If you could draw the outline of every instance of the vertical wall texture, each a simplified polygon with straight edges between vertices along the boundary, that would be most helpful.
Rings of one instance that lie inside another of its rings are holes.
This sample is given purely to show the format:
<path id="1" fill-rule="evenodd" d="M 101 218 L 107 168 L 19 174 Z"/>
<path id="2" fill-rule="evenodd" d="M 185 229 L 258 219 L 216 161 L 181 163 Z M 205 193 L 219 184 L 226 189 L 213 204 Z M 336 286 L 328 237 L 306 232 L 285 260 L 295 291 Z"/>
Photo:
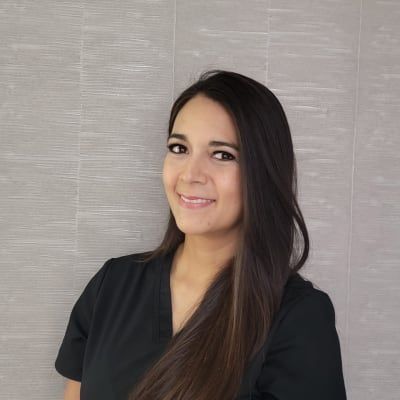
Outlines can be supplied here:
<path id="1" fill-rule="evenodd" d="M 88 280 L 107 258 L 152 248 L 160 241 L 168 210 L 161 179 L 169 110 L 174 98 L 206 68 L 229 69 L 246 74 L 267 85 L 278 96 L 286 110 L 292 131 L 299 171 L 299 199 L 311 236 L 311 255 L 304 274 L 329 293 L 335 305 L 338 332 L 341 342 L 348 399 L 398 400 L 400 389 L 400 275 L 399 268 L 400 206 L 399 112 L 400 108 L 400 2 L 385 0 L 232 0 L 199 2 L 193 0 L 113 1 L 4 1 L 0 5 L 0 176 L 1 234 L 0 397 L 11 400 L 60 398 L 63 379 L 54 370 L 53 363 L 71 307 Z"/>

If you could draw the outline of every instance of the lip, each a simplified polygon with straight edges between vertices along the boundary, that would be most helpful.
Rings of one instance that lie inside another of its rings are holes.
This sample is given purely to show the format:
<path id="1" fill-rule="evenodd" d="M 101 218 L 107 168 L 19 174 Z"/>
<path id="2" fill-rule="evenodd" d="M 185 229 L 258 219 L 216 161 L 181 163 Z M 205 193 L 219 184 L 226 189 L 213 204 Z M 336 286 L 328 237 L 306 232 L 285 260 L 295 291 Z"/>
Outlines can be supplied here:
<path id="1" fill-rule="evenodd" d="M 191 200 L 201 199 L 206 200 L 211 200 L 215 201 L 215 199 L 204 198 L 204 197 L 189 196 L 182 193 L 177 192 L 179 196 L 183 195 L 185 197 Z"/>
<path id="2" fill-rule="evenodd" d="M 187 209 L 201 209 L 212 206 L 215 202 L 215 200 L 211 201 L 212 202 L 200 203 L 188 203 L 186 202 L 182 199 L 180 194 L 178 192 L 178 201 L 180 206 Z"/>

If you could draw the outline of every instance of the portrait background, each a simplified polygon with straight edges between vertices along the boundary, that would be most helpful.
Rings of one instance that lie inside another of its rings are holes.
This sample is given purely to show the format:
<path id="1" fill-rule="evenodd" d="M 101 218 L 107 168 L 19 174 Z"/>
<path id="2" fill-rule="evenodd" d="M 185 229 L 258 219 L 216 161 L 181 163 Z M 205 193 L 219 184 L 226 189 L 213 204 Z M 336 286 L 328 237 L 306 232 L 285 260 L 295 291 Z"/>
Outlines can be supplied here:
<path id="1" fill-rule="evenodd" d="M 73 304 L 90 278 L 108 258 L 154 248 L 160 240 L 167 220 L 168 206 L 162 186 L 161 171 L 165 153 L 169 110 L 175 97 L 205 69 L 220 68 L 242 73 L 262 82 L 276 94 L 286 110 L 293 137 L 299 175 L 299 200 L 311 237 L 310 258 L 302 273 L 329 293 L 334 303 L 348 397 L 354 400 L 395 400 L 400 392 L 400 274 L 399 269 L 400 205 L 400 138 L 400 2 L 371 0 L 251 0 L 197 1 L 191 0 L 125 1 L 6 1 L 0 2 L 0 178 L 1 230 L 0 397 L 9 400 L 61 398 L 63 379 L 54 369 L 54 361 Z"/>

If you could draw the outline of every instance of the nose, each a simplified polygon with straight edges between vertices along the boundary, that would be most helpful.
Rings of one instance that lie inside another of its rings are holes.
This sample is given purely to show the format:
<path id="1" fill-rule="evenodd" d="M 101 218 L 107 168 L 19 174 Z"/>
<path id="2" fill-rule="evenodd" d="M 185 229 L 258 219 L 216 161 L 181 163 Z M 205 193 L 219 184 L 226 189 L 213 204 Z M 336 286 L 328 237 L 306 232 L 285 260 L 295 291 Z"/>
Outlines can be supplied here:
<path id="1" fill-rule="evenodd" d="M 183 182 L 189 183 L 194 181 L 203 183 L 206 182 L 206 176 L 204 162 L 200 157 L 196 157 L 192 156 L 193 157 L 188 158 L 183 167 L 181 173 L 180 177 Z"/>

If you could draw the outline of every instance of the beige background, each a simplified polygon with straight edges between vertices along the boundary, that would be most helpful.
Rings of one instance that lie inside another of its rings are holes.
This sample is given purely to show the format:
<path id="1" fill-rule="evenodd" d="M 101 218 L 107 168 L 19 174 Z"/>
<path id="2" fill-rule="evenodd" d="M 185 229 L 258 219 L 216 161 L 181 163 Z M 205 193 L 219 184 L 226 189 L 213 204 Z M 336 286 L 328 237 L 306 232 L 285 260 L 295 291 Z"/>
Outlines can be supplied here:
<path id="1" fill-rule="evenodd" d="M 278 96 L 287 111 L 298 161 L 301 206 L 310 232 L 312 248 L 309 263 L 302 272 L 330 294 L 336 308 L 337 328 L 340 337 L 348 398 L 356 400 L 399 400 L 400 363 L 399 180 L 400 1 L 359 0 L 274 0 L 196 1 L 192 0 L 114 1 L 8 1 L 0 1 L 0 170 L 1 208 L 0 399 L 60 399 L 63 379 L 52 366 L 73 304 L 90 278 L 108 258 L 153 248 L 161 238 L 168 210 L 161 179 L 169 110 L 175 96 L 206 68 L 219 67 L 244 73 L 264 83 Z"/>

